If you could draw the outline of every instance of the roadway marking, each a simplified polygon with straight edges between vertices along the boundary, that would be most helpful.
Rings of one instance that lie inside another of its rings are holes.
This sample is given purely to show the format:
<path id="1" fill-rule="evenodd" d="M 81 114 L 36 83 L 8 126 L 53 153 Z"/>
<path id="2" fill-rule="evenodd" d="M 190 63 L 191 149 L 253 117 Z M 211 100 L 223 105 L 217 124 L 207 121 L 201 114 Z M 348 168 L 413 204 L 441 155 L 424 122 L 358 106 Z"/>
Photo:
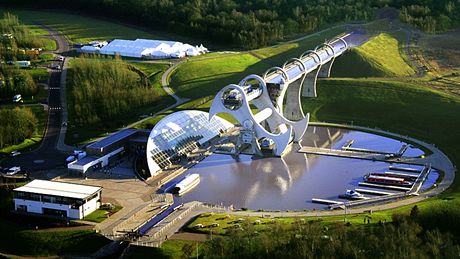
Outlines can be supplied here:
<path id="1" fill-rule="evenodd" d="M 49 110 L 60 110 L 63 108 L 59 107 L 49 107 Z"/>
<path id="2" fill-rule="evenodd" d="M 60 88 L 58 87 L 50 87 L 47 89 L 52 90 L 60 90 Z"/>

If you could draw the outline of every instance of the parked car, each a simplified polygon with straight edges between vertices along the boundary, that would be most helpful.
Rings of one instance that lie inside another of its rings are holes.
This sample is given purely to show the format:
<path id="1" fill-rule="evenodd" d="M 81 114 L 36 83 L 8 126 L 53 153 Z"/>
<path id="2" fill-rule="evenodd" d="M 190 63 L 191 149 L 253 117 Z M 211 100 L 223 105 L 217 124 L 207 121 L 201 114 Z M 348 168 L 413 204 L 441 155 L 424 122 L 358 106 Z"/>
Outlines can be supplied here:
<path id="1" fill-rule="evenodd" d="M 13 103 L 18 103 L 23 102 L 21 94 L 16 94 L 13 98 L 13 100 L 12 98 Z"/>
<path id="2" fill-rule="evenodd" d="M 17 156 L 21 154 L 21 152 L 17 151 L 12 151 L 10 154 L 11 157 L 13 157 Z"/>
<path id="3" fill-rule="evenodd" d="M 70 156 L 66 158 L 66 163 L 70 163 L 76 160 L 76 157 L 73 155 Z"/>
<path id="4" fill-rule="evenodd" d="M 22 169 L 18 166 L 13 167 L 9 168 L 6 174 L 9 175 L 14 175 L 20 172 L 21 170 Z"/>

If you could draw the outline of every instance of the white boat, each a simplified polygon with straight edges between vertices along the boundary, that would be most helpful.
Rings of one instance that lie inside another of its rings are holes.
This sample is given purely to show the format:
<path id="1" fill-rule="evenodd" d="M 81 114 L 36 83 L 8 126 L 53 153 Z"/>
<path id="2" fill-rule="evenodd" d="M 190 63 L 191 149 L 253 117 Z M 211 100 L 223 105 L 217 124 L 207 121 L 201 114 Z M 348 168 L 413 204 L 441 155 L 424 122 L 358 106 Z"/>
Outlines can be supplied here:
<path id="1" fill-rule="evenodd" d="M 363 198 L 364 196 L 364 195 L 354 190 L 347 190 L 344 195 L 346 197 L 355 199 L 358 198 Z"/>
<path id="2" fill-rule="evenodd" d="M 179 195 L 179 196 L 184 194 L 192 189 L 198 185 L 200 181 L 200 177 L 199 174 L 191 174 L 189 175 L 188 175 L 182 180 L 178 183 L 176 184 L 172 190 L 172 192 Z"/>

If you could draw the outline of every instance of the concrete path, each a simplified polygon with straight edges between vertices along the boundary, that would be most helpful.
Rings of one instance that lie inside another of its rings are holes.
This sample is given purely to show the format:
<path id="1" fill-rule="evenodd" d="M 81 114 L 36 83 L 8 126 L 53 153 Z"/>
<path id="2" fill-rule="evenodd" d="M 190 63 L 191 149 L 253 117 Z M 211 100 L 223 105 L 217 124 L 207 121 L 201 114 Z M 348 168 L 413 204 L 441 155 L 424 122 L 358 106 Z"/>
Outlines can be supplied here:
<path id="1" fill-rule="evenodd" d="M 165 91 L 165 92 L 171 96 L 176 100 L 176 104 L 183 103 L 189 100 L 188 98 L 181 98 L 175 94 L 173 90 L 169 87 L 169 77 L 172 72 L 176 69 L 176 67 L 184 61 L 177 61 L 172 63 L 174 64 L 166 70 L 163 74 L 161 80 L 162 87 Z"/>

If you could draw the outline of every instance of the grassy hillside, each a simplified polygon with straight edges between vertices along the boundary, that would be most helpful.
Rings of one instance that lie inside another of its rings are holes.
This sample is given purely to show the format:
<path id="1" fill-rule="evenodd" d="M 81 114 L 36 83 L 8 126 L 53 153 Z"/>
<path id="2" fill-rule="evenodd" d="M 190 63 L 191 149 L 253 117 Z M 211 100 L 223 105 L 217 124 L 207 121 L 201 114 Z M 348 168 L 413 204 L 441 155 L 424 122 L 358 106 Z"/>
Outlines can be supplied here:
<path id="1" fill-rule="evenodd" d="M 336 27 L 315 33 L 306 35 L 304 37 L 290 41 L 278 45 L 257 49 L 250 52 L 253 53 L 258 57 L 263 59 L 263 62 L 270 64 L 273 66 L 281 66 L 285 62 L 290 59 L 294 57 L 300 57 L 305 51 L 314 49 L 317 46 L 322 43 L 326 40 L 330 40 L 338 35 L 348 30 L 342 27 Z"/>
<path id="2" fill-rule="evenodd" d="M 387 72 L 377 67 L 373 66 L 368 62 L 367 58 L 363 56 L 355 49 L 352 49 L 342 56 L 336 59 L 331 72 L 331 78 L 342 77 L 360 78 L 369 77 L 383 77 L 388 76 Z"/>
<path id="3" fill-rule="evenodd" d="M 194 99 L 204 96 L 212 95 L 225 86 L 231 83 L 237 83 L 246 76 L 253 73 L 261 75 L 269 68 L 273 66 L 281 66 L 284 62 L 293 57 L 298 57 L 304 52 L 309 49 L 313 49 L 326 38 L 330 39 L 339 34 L 344 29 L 337 28 L 310 35 L 302 39 L 282 44 L 255 50 L 248 52 L 236 52 L 228 54 L 224 53 L 211 53 L 202 57 L 192 58 L 187 62 L 180 65 L 171 76 L 170 84 L 180 96 Z"/>
<path id="4" fill-rule="evenodd" d="M 303 39 L 283 44 L 255 50 L 246 53 L 240 52 L 228 55 L 215 53 L 199 58 L 192 59 L 188 62 L 181 64 L 171 76 L 171 85 L 181 97 L 196 98 L 213 94 L 223 87 L 230 83 L 238 83 L 244 76 L 254 73 L 261 75 L 268 68 L 274 66 L 281 66 L 284 62 L 293 57 L 298 57 L 307 50 L 313 49 L 326 38 L 331 39 L 344 30 L 341 28 L 337 28 L 311 35 Z M 381 77 L 404 76 L 412 75 L 415 71 L 403 60 L 398 41 L 395 37 L 388 34 L 380 34 L 361 46 L 354 48 L 336 60 L 332 70 L 332 77 Z"/>
<path id="5" fill-rule="evenodd" d="M 355 49 L 357 53 L 365 59 L 371 66 L 381 70 L 388 75 L 401 76 L 405 76 L 414 74 L 415 72 L 403 59 L 401 51 L 400 46 L 397 39 L 389 34 L 383 33 L 372 39 L 361 46 L 360 46 Z"/>
<path id="6" fill-rule="evenodd" d="M 363 45 L 352 49 L 344 55 L 336 60 L 332 70 L 332 77 L 381 77 L 404 76 L 409 76 L 414 74 L 416 72 L 404 61 L 400 45 L 395 37 L 389 34 L 383 33 L 371 39 Z"/>
<path id="7" fill-rule="evenodd" d="M 313 120 L 343 123 L 351 123 L 364 126 L 377 127 L 420 139 L 439 146 L 453 160 L 454 164 L 460 164 L 460 151 L 457 144 L 460 143 L 460 136 L 457 132 L 460 124 L 460 98 L 452 96 L 413 84 L 389 81 L 353 80 L 320 80 L 317 98 L 310 99 L 304 98 L 303 107 L 305 112 L 310 112 Z M 453 190 L 458 191 L 460 181 L 456 178 Z"/>
<path id="8" fill-rule="evenodd" d="M 231 83 L 238 83 L 243 77 L 252 73 L 260 73 L 269 67 L 267 64 L 260 62 L 258 58 L 246 53 L 242 54 L 238 53 L 233 55 L 225 55 L 218 57 L 214 57 L 203 59 L 199 59 L 187 62 L 179 66 L 171 76 L 170 84 L 179 95 L 185 97 L 192 99 L 214 94 L 223 87 Z"/>

